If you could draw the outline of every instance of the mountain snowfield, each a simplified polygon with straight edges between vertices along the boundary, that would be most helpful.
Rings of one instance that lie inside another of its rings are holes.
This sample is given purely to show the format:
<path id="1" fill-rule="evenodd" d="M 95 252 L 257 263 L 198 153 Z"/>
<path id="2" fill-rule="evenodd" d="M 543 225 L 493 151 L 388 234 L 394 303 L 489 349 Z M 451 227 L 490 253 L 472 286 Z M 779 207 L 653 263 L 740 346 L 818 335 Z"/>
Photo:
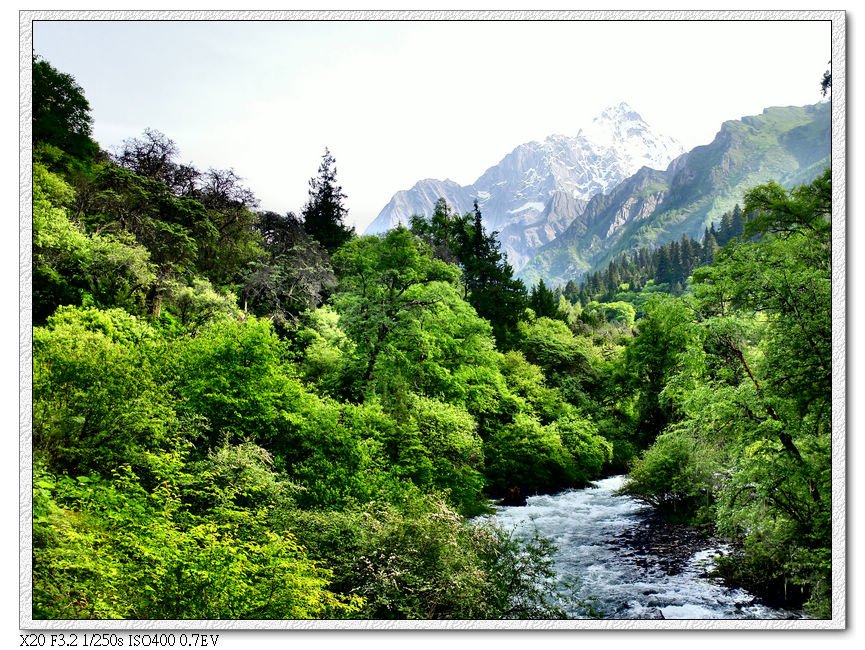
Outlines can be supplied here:
<path id="1" fill-rule="evenodd" d="M 529 142 L 518 146 L 469 186 L 462 186 L 450 180 L 425 179 L 418 182 L 410 189 L 397 192 L 366 230 L 366 234 L 382 233 L 400 224 L 407 224 L 412 214 L 431 216 L 437 199 L 444 198 L 452 209 L 459 213 L 470 212 L 477 199 L 487 231 L 498 231 L 502 248 L 515 270 L 519 270 L 540 247 L 553 240 L 566 229 L 595 195 L 607 193 L 642 168 L 666 169 L 670 162 L 685 151 L 676 140 L 653 129 L 627 104 L 623 102 L 605 110 L 575 136 L 551 135 L 542 142 Z"/>

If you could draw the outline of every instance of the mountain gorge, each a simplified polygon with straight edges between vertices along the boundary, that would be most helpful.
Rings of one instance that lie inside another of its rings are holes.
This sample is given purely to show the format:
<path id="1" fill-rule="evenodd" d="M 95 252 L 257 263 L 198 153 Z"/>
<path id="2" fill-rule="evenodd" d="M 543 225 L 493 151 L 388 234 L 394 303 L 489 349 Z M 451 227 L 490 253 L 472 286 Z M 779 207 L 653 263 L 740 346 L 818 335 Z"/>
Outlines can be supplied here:
<path id="1" fill-rule="evenodd" d="M 643 168 L 608 193 L 596 195 L 561 234 L 539 249 L 536 255 L 520 269 L 519 275 L 530 284 L 542 278 L 549 283 L 563 283 L 602 268 L 618 254 L 643 247 L 660 245 L 685 235 L 699 241 L 705 228 L 742 201 L 745 192 L 753 186 L 773 180 L 788 188 L 812 180 L 830 163 L 830 115 L 828 102 L 811 106 L 766 108 L 761 115 L 724 122 L 711 144 L 698 147 L 674 160 L 664 172 Z"/>
<path id="2" fill-rule="evenodd" d="M 469 212 L 477 199 L 487 230 L 499 232 L 502 249 L 515 269 L 520 269 L 539 248 L 557 238 L 582 211 L 591 197 L 608 192 L 643 167 L 663 169 L 684 150 L 675 140 L 654 130 L 625 102 L 605 110 L 575 136 L 551 135 L 542 142 L 528 142 L 517 147 L 470 185 L 462 186 L 450 180 L 427 179 L 418 182 L 410 189 L 397 192 L 367 229 L 366 234 L 382 233 L 400 223 L 406 224 L 412 214 L 431 215 L 437 198 L 444 198 L 457 213 Z"/>

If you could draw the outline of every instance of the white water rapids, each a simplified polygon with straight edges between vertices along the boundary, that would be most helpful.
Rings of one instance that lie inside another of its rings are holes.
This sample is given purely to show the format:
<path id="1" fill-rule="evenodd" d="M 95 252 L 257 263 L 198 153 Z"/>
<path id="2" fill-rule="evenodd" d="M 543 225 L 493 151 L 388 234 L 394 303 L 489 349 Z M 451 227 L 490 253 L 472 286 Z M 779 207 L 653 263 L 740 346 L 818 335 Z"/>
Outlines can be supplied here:
<path id="1" fill-rule="evenodd" d="M 643 619 L 648 618 L 683 619 L 736 618 L 747 619 L 786 618 L 797 615 L 759 604 L 752 595 L 741 589 L 731 589 L 705 574 L 714 558 L 724 551 L 723 547 L 708 547 L 689 556 L 680 573 L 671 576 L 654 557 L 643 555 L 640 562 L 635 561 L 634 553 L 611 544 L 619 534 L 638 525 L 646 519 L 649 509 L 630 498 L 614 494 L 622 486 L 625 477 L 618 476 L 596 481 L 598 487 L 530 497 L 526 506 L 497 507 L 493 519 L 522 538 L 530 538 L 535 530 L 552 541 L 556 549 L 554 559 L 558 577 L 557 591 L 561 599 L 560 606 L 573 618 Z"/>

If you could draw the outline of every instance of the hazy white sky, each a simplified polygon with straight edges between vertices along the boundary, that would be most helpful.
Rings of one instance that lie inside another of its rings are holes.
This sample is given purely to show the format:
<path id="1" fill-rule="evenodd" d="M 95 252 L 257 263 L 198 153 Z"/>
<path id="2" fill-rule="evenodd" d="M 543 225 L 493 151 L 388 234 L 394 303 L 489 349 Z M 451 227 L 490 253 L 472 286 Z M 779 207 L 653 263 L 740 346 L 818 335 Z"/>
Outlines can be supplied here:
<path id="1" fill-rule="evenodd" d="M 150 127 L 161 131 L 178 143 L 182 159 L 199 167 L 234 168 L 260 199 L 262 209 L 299 211 L 306 199 L 308 179 L 314 175 L 326 145 L 337 160 L 338 178 L 348 196 L 349 218 L 361 232 L 395 192 L 423 178 L 449 178 L 468 185 L 518 144 L 556 133 L 573 135 L 606 106 L 625 100 L 653 126 L 680 140 L 687 149 L 711 141 L 723 120 L 758 113 L 770 105 L 804 105 L 820 101 L 819 82 L 830 58 L 830 23 L 793 21 L 420 22 L 167 22 L 64 21 L 34 23 L 34 50 L 62 71 L 72 74 L 83 88 L 93 110 L 95 138 L 108 149 Z"/>

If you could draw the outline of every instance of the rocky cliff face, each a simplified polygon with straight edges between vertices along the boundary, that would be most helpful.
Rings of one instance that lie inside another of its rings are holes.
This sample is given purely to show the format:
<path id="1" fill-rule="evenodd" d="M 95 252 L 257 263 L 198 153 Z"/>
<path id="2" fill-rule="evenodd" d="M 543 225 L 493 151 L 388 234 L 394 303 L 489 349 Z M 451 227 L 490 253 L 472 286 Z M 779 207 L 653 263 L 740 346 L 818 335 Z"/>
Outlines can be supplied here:
<path id="1" fill-rule="evenodd" d="M 510 262 L 514 268 L 521 268 L 530 258 L 531 252 L 552 241 L 563 232 L 584 209 L 587 202 L 574 197 L 566 191 L 554 191 L 541 213 L 526 211 L 522 218 L 513 219 L 498 232 L 498 240 L 502 243 L 502 248 L 508 252 Z"/>
<path id="2" fill-rule="evenodd" d="M 366 234 L 383 232 L 400 223 L 406 224 L 412 214 L 431 216 L 437 198 L 444 198 L 452 208 L 461 213 L 469 211 L 474 201 L 478 200 L 487 230 L 499 232 L 503 250 L 517 270 L 542 246 L 554 240 L 579 214 L 592 197 L 608 192 L 643 166 L 664 169 L 683 149 L 670 137 L 657 133 L 627 104 L 622 103 L 607 109 L 574 136 L 551 135 L 542 142 L 530 142 L 518 146 L 469 186 L 461 186 L 451 181 L 423 180 L 410 189 L 398 192 L 367 229 Z"/>

